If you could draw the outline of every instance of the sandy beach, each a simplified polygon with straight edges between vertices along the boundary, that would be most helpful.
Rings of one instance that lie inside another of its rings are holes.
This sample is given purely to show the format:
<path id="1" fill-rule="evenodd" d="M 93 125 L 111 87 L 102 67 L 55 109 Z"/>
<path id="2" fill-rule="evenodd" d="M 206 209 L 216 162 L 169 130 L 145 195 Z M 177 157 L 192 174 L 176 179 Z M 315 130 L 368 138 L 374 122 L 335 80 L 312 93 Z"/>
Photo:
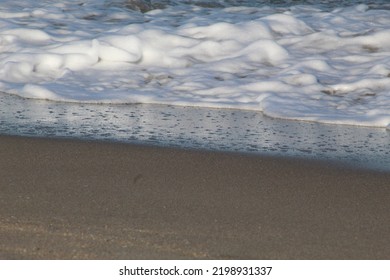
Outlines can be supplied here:
<path id="1" fill-rule="evenodd" d="M 390 259 L 390 174 L 349 168 L 326 162 L 225 153 L 194 151 L 122 144 L 0 136 L 0 259 Z"/>

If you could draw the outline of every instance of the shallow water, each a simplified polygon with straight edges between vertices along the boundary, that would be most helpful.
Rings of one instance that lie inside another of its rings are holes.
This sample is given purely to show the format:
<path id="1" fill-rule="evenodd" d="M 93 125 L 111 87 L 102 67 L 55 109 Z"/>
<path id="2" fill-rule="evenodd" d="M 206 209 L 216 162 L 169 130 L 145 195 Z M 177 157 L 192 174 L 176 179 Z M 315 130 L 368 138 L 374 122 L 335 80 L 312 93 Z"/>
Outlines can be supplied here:
<path id="1" fill-rule="evenodd" d="M 390 132 L 384 129 L 290 121 L 268 118 L 258 112 L 250 111 L 222 109 L 210 109 L 198 107 L 184 107 L 146 104 L 120 105 L 103 105 L 63 103 L 38 100 L 27 100 L 11 95 L 0 95 L 0 134 L 40 137 L 68 138 L 90 140 L 112 141 L 117 142 L 220 151 L 232 151 L 244 153 L 271 155 L 329 160 L 357 167 L 386 171 L 390 171 Z"/>
<path id="2" fill-rule="evenodd" d="M 186 0 L 167 1 L 117 0 L 16 1 L 2 1 L 0 16 L 0 91 L 24 97 L 81 103 L 141 103 L 238 109 L 259 111 L 268 116 L 277 118 L 386 128 L 390 125 L 390 10 L 388 1 L 244 1 L 222 0 L 218 1 Z"/>

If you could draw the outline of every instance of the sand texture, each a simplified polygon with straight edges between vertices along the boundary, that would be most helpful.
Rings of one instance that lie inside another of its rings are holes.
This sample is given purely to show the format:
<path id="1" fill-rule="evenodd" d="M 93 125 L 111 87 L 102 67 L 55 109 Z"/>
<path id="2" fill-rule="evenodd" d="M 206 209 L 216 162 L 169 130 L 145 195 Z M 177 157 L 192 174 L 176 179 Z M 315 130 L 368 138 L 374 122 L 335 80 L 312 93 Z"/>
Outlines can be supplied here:
<path id="1" fill-rule="evenodd" d="M 390 174 L 364 170 L 356 170 L 325 162 L 220 153 L 192 151 L 121 144 L 9 137 L 1 136 L 0 141 L 0 259 L 390 259 Z"/>

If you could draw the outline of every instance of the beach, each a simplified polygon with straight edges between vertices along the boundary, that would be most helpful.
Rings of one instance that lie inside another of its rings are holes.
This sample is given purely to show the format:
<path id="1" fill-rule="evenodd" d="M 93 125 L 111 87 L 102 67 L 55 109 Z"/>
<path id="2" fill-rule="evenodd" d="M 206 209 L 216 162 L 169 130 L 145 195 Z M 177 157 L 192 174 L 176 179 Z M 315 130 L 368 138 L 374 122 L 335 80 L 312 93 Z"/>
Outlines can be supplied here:
<path id="1" fill-rule="evenodd" d="M 390 173 L 352 168 L 333 162 L 233 153 L 212 152 L 104 142 L 0 136 L 0 236 L 0 259 L 390 259 L 389 235 Z"/>
<path id="2" fill-rule="evenodd" d="M 117 0 L 49 1 L 5 1 L 1 3 L 0 39 L 0 259 L 365 259 L 390 259 L 390 210 L 390 1 L 308 1 L 304 0 L 260 1 Z"/>

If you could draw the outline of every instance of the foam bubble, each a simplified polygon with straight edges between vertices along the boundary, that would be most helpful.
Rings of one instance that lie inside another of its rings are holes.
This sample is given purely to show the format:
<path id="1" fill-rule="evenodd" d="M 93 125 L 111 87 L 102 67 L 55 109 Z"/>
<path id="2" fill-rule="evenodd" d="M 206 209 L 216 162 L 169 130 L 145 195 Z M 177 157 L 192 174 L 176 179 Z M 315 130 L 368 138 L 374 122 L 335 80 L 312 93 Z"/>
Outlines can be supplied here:
<path id="1" fill-rule="evenodd" d="M 127 7 L 122 1 L 87 0 L 82 3 L 68 0 L 55 4 L 46 1 L 18 3 L 6 0 L 2 5 L 0 24 L 0 90 L 25 97 L 74 102 L 119 103 L 140 102 L 256 110 L 273 117 L 331 123 L 384 127 L 390 126 L 390 11 L 386 9 L 371 9 L 372 5 L 339 6 L 325 9 L 322 5 L 274 6 L 262 6 L 248 0 L 239 2 L 248 7 L 230 7 L 228 1 L 219 1 L 220 5 L 211 7 L 198 3 L 182 1 L 160 3 L 139 1 Z"/>
<path id="2" fill-rule="evenodd" d="M 56 99 L 58 98 L 55 93 L 51 91 L 44 87 L 42 87 L 38 85 L 31 84 L 27 84 L 22 88 L 21 93 L 21 95 L 28 98 L 47 99 Z"/>

